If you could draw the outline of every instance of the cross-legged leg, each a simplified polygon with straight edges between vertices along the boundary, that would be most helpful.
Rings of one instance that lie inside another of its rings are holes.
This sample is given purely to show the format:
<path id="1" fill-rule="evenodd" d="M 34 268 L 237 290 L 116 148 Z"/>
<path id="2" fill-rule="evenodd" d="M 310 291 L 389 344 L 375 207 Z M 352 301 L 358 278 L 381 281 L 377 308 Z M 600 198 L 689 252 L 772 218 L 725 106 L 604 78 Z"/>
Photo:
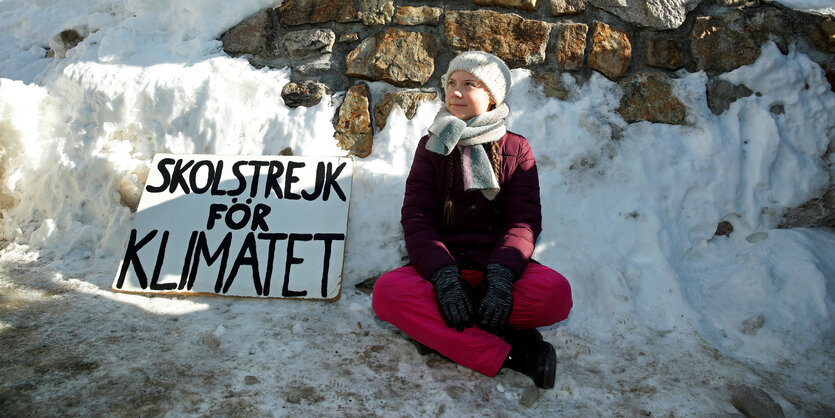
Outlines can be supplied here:
<path id="1" fill-rule="evenodd" d="M 448 327 L 441 317 L 435 298 L 433 285 L 422 278 L 412 266 L 406 266 L 387 273 L 378 279 L 373 292 L 373 309 L 379 318 L 394 325 L 419 342 L 435 350 L 440 354 L 459 364 L 489 376 L 496 376 L 511 347 L 500 338 L 483 330 L 473 327 L 460 332 L 453 328 Z"/>
<path id="2" fill-rule="evenodd" d="M 373 309 L 379 318 L 394 325 L 419 342 L 457 363 L 489 376 L 496 376 L 510 350 L 510 345 L 497 336 L 476 327 L 459 332 L 445 324 L 438 309 L 432 284 L 422 278 L 412 266 L 406 266 L 387 273 L 378 279 L 373 292 Z M 550 325 L 566 318 L 571 307 L 570 287 L 564 277 L 552 269 L 532 262 L 513 287 L 514 304 L 509 322 L 514 328 L 525 329 Z M 464 271 L 463 275 L 474 288 L 482 280 L 480 272 Z"/>
<path id="3" fill-rule="evenodd" d="M 535 263 L 529 263 L 526 269 L 518 280 L 514 283 L 513 292 L 513 306 L 509 322 L 514 329 L 529 329 L 552 325 L 567 318 L 573 304 L 569 282 L 558 272 L 546 266 Z"/>

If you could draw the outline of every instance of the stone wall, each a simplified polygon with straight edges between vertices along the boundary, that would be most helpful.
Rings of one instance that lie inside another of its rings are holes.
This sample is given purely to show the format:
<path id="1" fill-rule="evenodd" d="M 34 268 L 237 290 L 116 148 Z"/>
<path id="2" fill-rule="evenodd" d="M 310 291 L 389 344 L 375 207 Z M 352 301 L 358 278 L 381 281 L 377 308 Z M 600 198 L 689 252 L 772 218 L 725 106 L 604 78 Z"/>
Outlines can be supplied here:
<path id="1" fill-rule="evenodd" d="M 410 118 L 421 101 L 439 100 L 440 77 L 450 59 L 463 50 L 480 49 L 498 55 L 512 68 L 529 68 L 548 96 L 566 99 L 558 74 L 568 72 L 581 84 L 595 71 L 620 84 L 624 92 L 618 111 L 628 123 L 640 121 L 674 124 L 686 124 L 687 108 L 673 95 L 670 80 L 680 70 L 708 73 L 707 95 L 709 108 L 718 115 L 727 110 L 730 103 L 755 92 L 719 79 L 717 75 L 754 62 L 759 56 L 762 44 L 771 40 L 786 54 L 791 44 L 821 66 L 831 84 L 835 85 L 835 23 L 832 18 L 799 12 L 762 0 L 284 0 L 279 7 L 261 10 L 222 35 L 223 49 L 232 56 L 245 56 L 254 66 L 291 67 L 291 81 L 281 94 L 288 106 L 313 106 L 328 92 L 348 91 L 334 119 L 335 137 L 341 147 L 361 158 L 370 154 L 374 133 L 381 130 L 392 107 L 398 104 Z M 363 80 L 383 81 L 397 88 L 381 97 L 371 97 Z M 826 215 L 834 213 L 831 208 L 824 210 Z"/>

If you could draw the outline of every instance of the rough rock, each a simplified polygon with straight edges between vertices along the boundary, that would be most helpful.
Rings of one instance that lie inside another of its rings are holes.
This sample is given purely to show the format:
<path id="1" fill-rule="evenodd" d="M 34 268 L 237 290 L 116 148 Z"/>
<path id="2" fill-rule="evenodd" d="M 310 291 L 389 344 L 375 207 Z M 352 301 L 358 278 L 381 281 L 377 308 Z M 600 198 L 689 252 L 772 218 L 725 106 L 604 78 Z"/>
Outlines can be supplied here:
<path id="1" fill-rule="evenodd" d="M 481 6 L 494 6 L 510 8 L 514 8 L 525 11 L 534 12 L 538 9 L 540 0 L 474 0 L 474 4 Z"/>
<path id="2" fill-rule="evenodd" d="M 136 174 L 132 173 L 121 178 L 117 190 L 120 196 L 120 203 L 135 212 L 138 206 L 144 187 L 144 182 L 140 180 Z M 11 195 L 4 195 L 0 199 L 0 208 L 12 207 L 15 202 Z"/>
<path id="3" fill-rule="evenodd" d="M 669 78 L 665 73 L 638 73 L 619 84 L 624 91 L 620 104 L 616 111 L 629 123 L 641 121 L 681 125 L 685 123 L 687 108 L 673 94 Z"/>
<path id="4" fill-rule="evenodd" d="M 588 58 L 588 66 L 600 72 L 610 79 L 615 79 L 624 75 L 628 68 L 631 58 L 632 47 L 628 35 L 623 31 L 601 22 L 596 22 L 594 28 L 592 39 L 591 51 Z"/>
<path id="5" fill-rule="evenodd" d="M 824 227 L 835 228 L 835 188 L 831 188 L 821 197 L 812 199 L 795 208 L 787 209 L 783 215 L 778 227 L 785 229 L 799 227 Z"/>
<path id="6" fill-rule="evenodd" d="M 551 0 L 552 16 L 561 16 L 582 14 L 585 10 L 586 0 Z"/>
<path id="7" fill-rule="evenodd" d="M 363 23 L 368 26 L 375 25 L 384 25 L 390 23 L 394 14 L 394 6 L 392 0 L 358 0 L 361 15 Z"/>
<path id="8" fill-rule="evenodd" d="M 730 108 L 730 104 L 741 98 L 750 96 L 754 93 L 744 85 L 735 85 L 723 79 L 716 78 L 709 81 L 706 87 L 706 96 L 708 106 L 712 113 L 719 115 Z"/>
<path id="9" fill-rule="evenodd" d="M 717 226 L 714 236 L 722 236 L 729 237 L 734 229 L 732 224 L 728 221 L 721 221 Z"/>
<path id="10" fill-rule="evenodd" d="M 247 54 L 258 55 L 266 55 L 272 52 L 277 25 L 277 17 L 275 11 L 270 8 L 266 8 L 256 13 L 229 30 L 221 36 L 222 45 L 225 52 L 231 55 Z"/>
<path id="11" fill-rule="evenodd" d="M 116 187 L 120 197 L 120 203 L 129 208 L 132 212 L 136 212 L 149 172 L 149 167 L 145 164 L 137 164 L 131 172 L 126 174 L 119 180 L 119 184 Z M 17 200 L 5 185 L 5 181 L 0 188 L 0 209 L 10 208 L 17 204 Z M 131 140 L 136 138 L 135 125 L 131 125 L 113 133 L 113 138 L 119 140 Z M 4 180 L 8 173 L 2 172 L 8 169 L 9 159 L 9 155 L 1 144 L 0 147 L 0 179 Z"/>
<path id="12" fill-rule="evenodd" d="M 759 388 L 754 388 L 741 384 L 731 388 L 732 394 L 732 404 L 743 414 L 747 417 L 756 418 L 773 418 L 784 417 L 784 413 L 781 406 L 766 392 Z"/>
<path id="13" fill-rule="evenodd" d="M 416 32 L 409 32 L 396 28 L 390 28 L 362 41 L 360 45 L 347 55 L 347 69 L 346 74 L 351 77 L 361 78 L 376 81 L 385 81 L 400 87 L 410 87 L 425 84 L 434 72 L 434 58 L 440 47 L 439 40 L 432 35 Z"/>
<path id="14" fill-rule="evenodd" d="M 347 33 L 341 34 L 338 40 L 339 43 L 350 43 L 359 40 L 359 35 L 354 32 L 351 32 Z"/>
<path id="15" fill-rule="evenodd" d="M 759 0 L 713 0 L 716 5 L 728 7 L 742 7 L 747 6 L 756 5 Z"/>
<path id="16" fill-rule="evenodd" d="M 475 11 L 450 11 L 445 14 L 444 23 L 444 29 L 449 44 L 456 53 L 474 49 L 482 50 L 496 55 L 502 59 L 511 67 L 528 66 L 544 62 L 547 45 L 550 34 L 550 25 L 541 21 L 525 19 L 515 14 L 504 14 L 487 10 Z"/>
<path id="17" fill-rule="evenodd" d="M 831 53 L 835 53 L 835 22 L 831 17 L 816 24 L 808 24 L 804 29 L 804 35 L 814 47 L 821 51 Z"/>
<path id="18" fill-rule="evenodd" d="M 283 43 L 289 54 L 292 58 L 300 59 L 314 57 L 324 55 L 332 52 L 336 37 L 335 33 L 329 29 L 312 29 L 292 32 L 286 34 L 283 39 Z"/>
<path id="19" fill-rule="evenodd" d="M 339 146 L 353 155 L 363 158 L 368 156 L 372 152 L 373 138 L 370 111 L 370 94 L 367 86 L 362 83 L 353 86 L 348 90 L 338 113 L 334 136 Z"/>
<path id="20" fill-rule="evenodd" d="M 522 406 L 526 408 L 530 408 L 542 397 L 543 391 L 533 386 L 526 387 L 521 396 L 519 402 Z"/>
<path id="21" fill-rule="evenodd" d="M 742 66 L 752 64 L 759 57 L 762 44 L 767 41 L 774 41 L 784 54 L 788 49 L 789 42 L 785 32 L 790 26 L 777 10 L 769 8 L 749 13 L 733 12 L 725 15 L 711 16 L 703 16 L 696 18 L 689 34 L 691 56 L 696 66 L 696 70 L 702 70 L 714 73 L 722 73 L 731 71 Z"/>
<path id="22" fill-rule="evenodd" d="M 740 324 L 739 329 L 743 334 L 750 335 L 756 335 L 758 331 L 764 327 L 766 321 L 764 315 L 759 314 L 749 318 L 745 320 Z"/>
<path id="23" fill-rule="evenodd" d="M 646 59 L 646 63 L 651 66 L 661 68 L 672 70 L 678 70 L 684 67 L 682 47 L 679 41 L 673 38 L 654 38 L 649 41 Z"/>
<path id="24" fill-rule="evenodd" d="M 579 70 L 583 68 L 588 30 L 588 25 L 581 23 L 556 24 L 554 29 L 558 32 L 556 44 L 554 49 L 557 61 L 557 68 L 560 70 Z"/>
<path id="25" fill-rule="evenodd" d="M 678 28 L 685 20 L 687 11 L 693 8 L 698 4 L 700 0 L 588 0 L 589 4 L 607 11 L 617 16 L 623 20 L 639 26 L 662 30 Z"/>
<path id="26" fill-rule="evenodd" d="M 560 100 L 566 100 L 568 96 L 568 90 L 565 88 L 560 75 L 552 72 L 544 72 L 546 73 L 539 74 L 535 76 L 534 80 L 537 86 L 542 86 L 546 97 L 556 98 Z"/>
<path id="27" fill-rule="evenodd" d="M 424 6 L 422 7 L 415 7 L 405 6 L 397 9 L 394 18 L 395 23 L 399 25 L 409 26 L 420 25 L 436 25 L 440 22 L 441 8 Z"/>
<path id="28" fill-rule="evenodd" d="M 755 40 L 736 29 L 737 25 L 731 26 L 738 17 L 738 13 L 724 16 L 703 16 L 696 18 L 689 36 L 690 41 L 691 55 L 696 65 L 697 70 L 701 70 L 721 73 L 730 71 L 741 66 L 753 63 L 760 56 L 760 45 Z"/>
<path id="29" fill-rule="evenodd" d="M 79 44 L 84 38 L 79 32 L 73 29 L 68 29 L 63 31 L 58 34 L 58 38 L 61 42 L 66 50 L 73 48 Z"/>
<path id="30" fill-rule="evenodd" d="M 285 0 L 280 7 L 276 9 L 279 21 L 282 26 L 294 26 L 327 22 L 331 21 L 344 23 L 361 21 L 361 15 L 360 11 L 356 6 L 354 0 Z"/>
<path id="31" fill-rule="evenodd" d="M 207 347 L 214 351 L 218 351 L 222 343 L 222 341 L 211 331 L 207 331 L 204 336 L 204 341 Z"/>
<path id="32" fill-rule="evenodd" d="M 832 18 L 828 18 L 820 23 L 821 32 L 826 40 L 826 47 L 825 51 L 828 52 L 835 53 L 835 22 Z"/>
<path id="33" fill-rule="evenodd" d="M 47 58 L 53 58 L 62 59 L 66 57 L 66 52 L 75 47 L 84 40 L 85 36 L 74 29 L 68 29 L 62 31 L 53 37 L 49 42 L 51 54 L 48 54 Z"/>
<path id="34" fill-rule="evenodd" d="M 286 84 L 282 89 L 281 96 L 287 106 L 293 108 L 301 106 L 310 107 L 317 105 L 328 92 L 328 88 L 324 84 L 309 80 L 299 84 L 291 82 Z"/>
<path id="35" fill-rule="evenodd" d="M 330 74 L 336 66 L 338 64 L 334 60 L 333 54 L 325 53 L 325 54 L 307 59 L 300 62 L 292 63 L 291 67 L 293 71 L 294 76 L 300 76 L 317 77 L 326 74 Z"/>
<path id="36" fill-rule="evenodd" d="M 380 130 L 384 129 L 388 117 L 394 106 L 399 106 L 404 112 L 407 119 L 411 120 L 414 116 L 420 103 L 425 102 L 430 102 L 436 100 L 438 93 L 414 91 L 415 92 L 400 92 L 386 93 L 382 99 L 374 106 L 374 116 L 376 127 Z"/>
<path id="37" fill-rule="evenodd" d="M 379 277 L 374 276 L 364 280 L 356 285 L 355 284 L 355 288 L 361 292 L 367 295 L 371 295 L 375 284 Z"/>

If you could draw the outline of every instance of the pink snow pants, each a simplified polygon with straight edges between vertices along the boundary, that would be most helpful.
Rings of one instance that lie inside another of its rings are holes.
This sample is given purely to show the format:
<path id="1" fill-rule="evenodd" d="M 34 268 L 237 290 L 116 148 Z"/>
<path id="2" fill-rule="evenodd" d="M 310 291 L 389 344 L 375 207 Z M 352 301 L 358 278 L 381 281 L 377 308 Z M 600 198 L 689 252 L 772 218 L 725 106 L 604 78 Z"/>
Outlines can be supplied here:
<path id="1" fill-rule="evenodd" d="M 491 377 L 497 374 L 510 351 L 510 345 L 497 336 L 474 326 L 459 332 L 454 328 L 448 327 L 442 318 L 436 302 L 433 284 L 422 278 L 412 266 L 405 266 L 386 273 L 377 280 L 373 290 L 372 306 L 376 314 L 381 320 L 391 323 L 417 341 L 459 364 Z M 543 265 L 530 263 L 513 288 L 513 305 L 509 323 L 515 329 L 529 329 L 551 325 L 565 319 L 573 305 L 569 283 L 561 274 Z M 474 287 L 483 279 L 480 271 L 464 270 L 461 275 Z"/>

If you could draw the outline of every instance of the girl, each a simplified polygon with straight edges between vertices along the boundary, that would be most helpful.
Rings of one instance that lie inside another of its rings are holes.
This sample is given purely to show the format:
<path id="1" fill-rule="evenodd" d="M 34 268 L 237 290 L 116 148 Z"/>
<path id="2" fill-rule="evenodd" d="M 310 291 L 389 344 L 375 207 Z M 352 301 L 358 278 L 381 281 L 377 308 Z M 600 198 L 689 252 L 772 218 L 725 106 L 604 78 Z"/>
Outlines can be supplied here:
<path id="1" fill-rule="evenodd" d="M 504 101 L 511 84 L 510 70 L 501 59 L 480 50 L 460 54 L 452 60 L 442 80 L 445 90 L 445 107 L 440 110 L 426 136 L 420 140 L 407 181 L 401 217 L 410 264 L 387 273 L 378 279 L 373 292 L 373 309 L 379 318 L 396 326 L 421 344 L 462 365 L 492 377 L 504 366 L 531 376 L 538 387 L 551 388 L 555 384 L 556 350 L 534 329 L 565 320 L 572 306 L 570 286 L 561 274 L 530 259 L 541 227 L 541 212 L 538 176 L 533 154 L 525 137 L 506 131 L 505 120 L 510 110 Z"/>

